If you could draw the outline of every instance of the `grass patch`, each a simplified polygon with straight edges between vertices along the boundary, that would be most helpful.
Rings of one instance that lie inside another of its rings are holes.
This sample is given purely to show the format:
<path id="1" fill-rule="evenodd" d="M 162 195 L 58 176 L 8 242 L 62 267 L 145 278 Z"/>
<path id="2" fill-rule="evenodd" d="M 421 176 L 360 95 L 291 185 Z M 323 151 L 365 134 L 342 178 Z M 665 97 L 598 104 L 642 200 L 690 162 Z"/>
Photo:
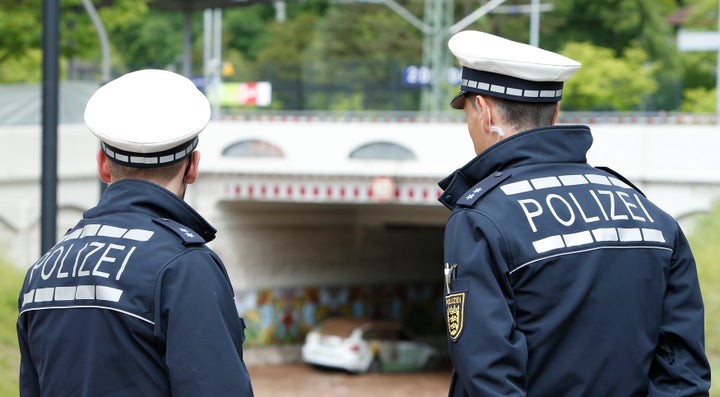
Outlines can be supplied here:
<path id="1" fill-rule="evenodd" d="M 720 291 L 717 287 L 720 283 L 720 233 L 720 201 L 714 205 L 711 213 L 700 218 L 693 231 L 688 238 L 697 263 L 699 278 L 705 306 L 705 325 L 706 349 L 713 371 L 720 369 Z M 720 382 L 714 381 L 711 390 L 711 396 L 720 396 Z"/>
<path id="2" fill-rule="evenodd" d="M 17 308 L 18 296 L 23 281 L 24 273 L 20 270 L 0 258 L 0 397 L 13 397 L 19 395 L 18 382 L 19 367 L 20 357 L 15 326 L 17 318 L 18 312 Z"/>

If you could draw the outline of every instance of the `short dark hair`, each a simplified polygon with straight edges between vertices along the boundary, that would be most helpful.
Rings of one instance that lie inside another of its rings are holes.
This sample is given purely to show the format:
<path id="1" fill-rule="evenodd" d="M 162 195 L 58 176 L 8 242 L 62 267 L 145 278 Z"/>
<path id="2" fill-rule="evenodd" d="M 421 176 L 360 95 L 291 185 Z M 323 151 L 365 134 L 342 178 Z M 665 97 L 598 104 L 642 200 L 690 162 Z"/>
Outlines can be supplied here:
<path id="1" fill-rule="evenodd" d="M 541 103 L 513 101 L 496 97 L 491 97 L 497 112 L 504 122 L 516 130 L 521 131 L 533 128 L 552 125 L 554 114 L 558 102 Z M 475 108 L 475 99 L 473 95 L 472 102 Z"/>
<path id="2" fill-rule="evenodd" d="M 189 159 L 193 157 L 190 154 L 185 160 L 166 166 L 147 168 L 132 167 L 120 164 L 108 159 L 109 163 L 110 171 L 113 180 L 119 180 L 129 178 L 141 179 L 164 185 L 168 183 L 187 167 Z"/>

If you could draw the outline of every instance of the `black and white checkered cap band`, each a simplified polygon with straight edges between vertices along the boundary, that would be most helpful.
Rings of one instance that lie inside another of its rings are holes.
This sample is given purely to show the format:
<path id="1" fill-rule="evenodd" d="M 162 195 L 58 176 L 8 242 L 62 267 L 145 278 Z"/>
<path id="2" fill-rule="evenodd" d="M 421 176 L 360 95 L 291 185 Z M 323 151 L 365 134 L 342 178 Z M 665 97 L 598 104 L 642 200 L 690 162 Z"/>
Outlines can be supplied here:
<path id="1" fill-rule="evenodd" d="M 102 151 L 113 161 L 120 164 L 132 167 L 143 168 L 149 168 L 166 166 L 178 162 L 186 157 L 194 151 L 198 143 L 197 135 L 195 138 L 169 150 L 151 153 L 136 153 L 123 150 L 101 142 Z"/>
<path id="2" fill-rule="evenodd" d="M 490 72 L 480 71 L 464 67 L 462 67 L 462 74 L 461 91 L 477 93 L 512 100 L 526 102 L 557 102 L 561 100 L 562 94 L 563 82 L 541 82 L 531 81 L 509 76 Z"/>

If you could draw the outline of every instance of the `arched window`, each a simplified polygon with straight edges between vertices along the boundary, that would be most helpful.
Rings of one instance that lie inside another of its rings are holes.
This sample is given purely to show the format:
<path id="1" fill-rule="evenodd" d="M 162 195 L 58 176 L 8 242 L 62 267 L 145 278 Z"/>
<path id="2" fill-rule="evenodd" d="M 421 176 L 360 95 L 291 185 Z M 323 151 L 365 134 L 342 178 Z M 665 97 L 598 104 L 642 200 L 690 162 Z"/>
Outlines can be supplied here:
<path id="1" fill-rule="evenodd" d="M 277 146 L 262 140 L 252 139 L 250 140 L 245 140 L 234 143 L 227 147 L 222 152 L 223 156 L 238 157 L 275 157 L 277 158 L 284 157 L 283 151 Z"/>
<path id="2" fill-rule="evenodd" d="M 413 152 L 404 146 L 395 143 L 384 141 L 377 141 L 362 145 L 351 152 L 349 157 L 352 159 L 367 159 L 390 160 L 414 160 L 416 158 Z"/>

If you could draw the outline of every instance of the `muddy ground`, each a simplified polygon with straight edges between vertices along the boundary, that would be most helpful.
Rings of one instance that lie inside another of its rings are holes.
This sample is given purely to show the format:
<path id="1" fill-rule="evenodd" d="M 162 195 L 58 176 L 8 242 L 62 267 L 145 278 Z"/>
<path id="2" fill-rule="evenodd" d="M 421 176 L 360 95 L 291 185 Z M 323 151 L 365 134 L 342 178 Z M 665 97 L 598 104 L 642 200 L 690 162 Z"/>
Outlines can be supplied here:
<path id="1" fill-rule="evenodd" d="M 270 364 L 262 365 L 248 366 L 256 397 L 373 397 L 377 396 L 400 397 L 442 397 L 447 396 L 451 373 L 450 369 L 444 368 L 427 372 L 399 373 L 350 374 L 340 371 L 320 369 L 303 364 Z"/>

